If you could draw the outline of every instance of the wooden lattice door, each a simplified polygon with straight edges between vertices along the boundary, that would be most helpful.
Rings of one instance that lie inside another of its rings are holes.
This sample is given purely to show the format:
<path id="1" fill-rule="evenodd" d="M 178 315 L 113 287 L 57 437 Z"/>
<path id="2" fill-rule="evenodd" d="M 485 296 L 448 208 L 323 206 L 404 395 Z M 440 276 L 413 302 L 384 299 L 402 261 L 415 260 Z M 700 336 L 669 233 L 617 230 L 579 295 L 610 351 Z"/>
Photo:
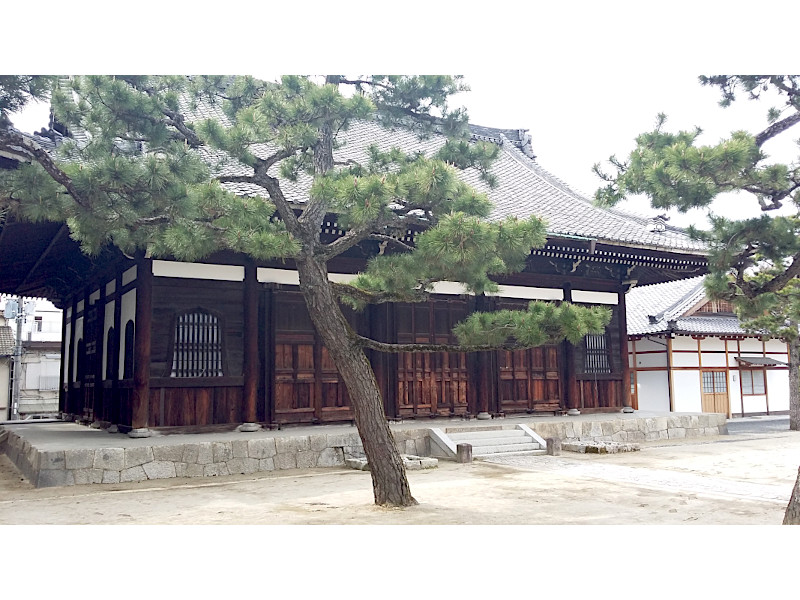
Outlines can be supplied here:
<path id="1" fill-rule="evenodd" d="M 559 348 L 555 346 L 544 346 L 518 351 L 499 351 L 497 355 L 499 384 L 498 389 L 500 408 L 502 412 L 554 411 L 560 407 L 561 391 L 559 372 Z"/>
<path id="2" fill-rule="evenodd" d="M 729 402 L 727 382 L 727 375 L 725 370 L 702 370 L 702 411 L 704 412 L 728 414 L 729 408 Z"/>
<path id="3" fill-rule="evenodd" d="M 352 418 L 349 399 L 346 389 L 333 362 L 316 334 L 302 298 L 299 294 L 282 294 L 275 299 L 274 307 L 275 315 L 274 321 L 275 339 L 273 359 L 273 383 L 274 421 L 280 423 L 291 423 L 348 420 Z"/>
<path id="4" fill-rule="evenodd" d="M 437 353 L 402 353 L 398 355 L 397 384 L 397 405 L 400 416 L 444 416 L 465 414 L 468 409 L 468 387 L 469 373 L 466 353 L 441 352 Z M 395 320 L 397 327 L 397 339 L 399 343 L 454 343 L 455 339 L 451 336 L 452 327 L 466 316 L 466 302 L 460 301 L 433 301 L 426 304 L 398 304 L 395 309 Z"/>

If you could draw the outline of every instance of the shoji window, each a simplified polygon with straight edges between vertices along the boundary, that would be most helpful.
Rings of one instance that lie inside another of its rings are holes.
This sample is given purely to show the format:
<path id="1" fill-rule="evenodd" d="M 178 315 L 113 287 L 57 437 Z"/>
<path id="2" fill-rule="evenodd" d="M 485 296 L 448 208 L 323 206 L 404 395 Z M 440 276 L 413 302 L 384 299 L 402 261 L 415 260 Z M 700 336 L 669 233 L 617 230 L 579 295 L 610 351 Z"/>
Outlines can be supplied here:
<path id="1" fill-rule="evenodd" d="M 175 327 L 171 377 L 223 377 L 223 362 L 222 339 L 219 317 L 201 310 L 181 314 L 177 317 Z"/>

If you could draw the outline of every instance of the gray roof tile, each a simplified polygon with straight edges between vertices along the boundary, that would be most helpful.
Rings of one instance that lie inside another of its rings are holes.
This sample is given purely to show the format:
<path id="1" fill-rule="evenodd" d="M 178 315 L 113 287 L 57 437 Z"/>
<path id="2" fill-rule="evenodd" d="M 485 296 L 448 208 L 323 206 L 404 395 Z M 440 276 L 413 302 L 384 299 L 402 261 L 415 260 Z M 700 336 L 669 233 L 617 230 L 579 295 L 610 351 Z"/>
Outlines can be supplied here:
<path id="1" fill-rule="evenodd" d="M 12 355 L 15 344 L 12 328 L 7 325 L 0 325 L 0 356 L 8 356 Z"/>
<path id="2" fill-rule="evenodd" d="M 674 321 L 673 329 L 678 332 L 704 334 L 746 334 L 737 317 L 725 315 L 682 316 L 688 311 L 706 298 L 703 276 L 686 279 L 638 287 L 631 290 L 626 297 L 627 335 L 642 335 L 664 333 L 669 329 L 669 322 Z"/>

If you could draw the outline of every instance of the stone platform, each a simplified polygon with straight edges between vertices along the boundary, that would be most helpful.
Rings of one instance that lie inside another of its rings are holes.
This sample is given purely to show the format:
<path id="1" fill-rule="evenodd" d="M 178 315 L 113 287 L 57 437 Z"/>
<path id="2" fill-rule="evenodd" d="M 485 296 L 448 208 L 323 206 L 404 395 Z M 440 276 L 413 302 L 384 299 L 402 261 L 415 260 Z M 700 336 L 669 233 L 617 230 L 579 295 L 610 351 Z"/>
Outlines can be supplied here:
<path id="1" fill-rule="evenodd" d="M 0 451 L 5 452 L 24 476 L 36 487 L 115 483 L 181 477 L 207 477 L 301 468 L 344 467 L 347 459 L 365 457 L 356 428 L 351 425 L 304 426 L 270 430 L 158 435 L 145 438 L 135 438 L 70 422 L 28 422 L 0 423 Z M 603 442 L 644 442 L 727 433 L 725 414 L 700 414 L 607 413 L 603 414 L 553 417 L 527 415 L 486 421 L 455 419 L 420 419 L 390 424 L 400 454 L 431 457 L 430 428 L 437 427 L 449 432 L 514 428 L 522 422 L 544 438 L 576 439 Z"/>

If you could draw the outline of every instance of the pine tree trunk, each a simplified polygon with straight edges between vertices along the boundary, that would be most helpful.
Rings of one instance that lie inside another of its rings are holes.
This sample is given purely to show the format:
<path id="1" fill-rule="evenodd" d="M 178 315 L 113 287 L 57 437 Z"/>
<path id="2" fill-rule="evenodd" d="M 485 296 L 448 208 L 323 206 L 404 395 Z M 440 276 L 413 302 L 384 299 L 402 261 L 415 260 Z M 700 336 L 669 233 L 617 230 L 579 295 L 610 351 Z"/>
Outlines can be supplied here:
<path id="1" fill-rule="evenodd" d="M 328 282 L 326 265 L 313 257 L 300 257 L 297 262 L 301 288 L 313 323 L 348 390 L 356 425 L 362 442 L 372 477 L 375 504 L 399 507 L 418 504 L 411 494 L 404 465 L 385 416 L 381 394 L 371 366 L 362 349 L 356 344 L 350 327 L 340 309 L 335 296 Z"/>
<path id="2" fill-rule="evenodd" d="M 789 343 L 789 414 L 790 418 L 789 425 L 790 430 L 795 431 L 800 431 L 800 338 L 793 338 Z"/>
<path id="3" fill-rule="evenodd" d="M 800 430 L 800 339 L 794 337 L 789 343 L 789 394 L 790 430 L 796 431 Z M 800 525 L 800 469 L 798 475 L 783 521 L 783 525 Z"/>
<path id="4" fill-rule="evenodd" d="M 799 468 L 797 479 L 793 489 L 791 497 L 784 516 L 783 525 L 800 525 L 800 470 Z"/>

